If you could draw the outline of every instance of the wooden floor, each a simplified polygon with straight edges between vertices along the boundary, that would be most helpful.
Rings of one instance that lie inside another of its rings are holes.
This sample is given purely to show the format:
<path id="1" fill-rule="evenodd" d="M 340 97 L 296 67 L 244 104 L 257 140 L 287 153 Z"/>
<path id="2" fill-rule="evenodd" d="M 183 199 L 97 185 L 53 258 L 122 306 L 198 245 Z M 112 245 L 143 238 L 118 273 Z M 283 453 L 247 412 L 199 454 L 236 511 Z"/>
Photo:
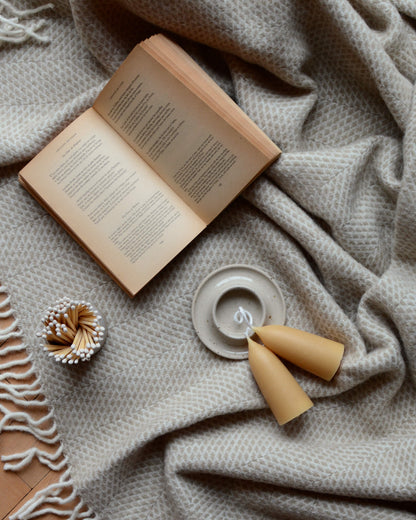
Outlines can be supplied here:
<path id="1" fill-rule="evenodd" d="M 18 472 L 4 471 L 2 462 L 0 462 L 0 520 L 5 520 L 19 509 L 38 491 L 53 483 L 57 482 L 64 471 L 56 472 L 43 465 L 35 458 L 29 466 Z M 15 432 L 3 431 L 0 435 L 0 455 L 7 455 L 23 452 L 35 446 L 51 453 L 55 452 L 57 445 L 49 445 L 35 439 L 32 435 L 24 432 Z M 25 360 L 26 356 L 24 352 L 6 354 L 0 357 L 0 375 L 6 371 L 1 368 L 1 364 L 17 359 Z M 28 410 L 4 399 L 0 399 L 2 405 L 12 411 L 20 411 L 27 412 Z M 21 340 L 12 338 L 0 344 L 0 350 L 4 350 L 8 346 L 21 344 Z M 47 414 L 48 410 L 44 407 L 39 407 L 33 414 L 34 419 L 38 419 Z M 3 329 L 13 323 L 13 318 L 0 318 L 0 329 Z M 63 517 L 49 513 L 38 517 L 41 520 L 56 520 Z M 19 372 L 24 372 L 29 368 L 29 364 L 26 364 L 12 369 L 14 373 Z M 75 501 L 60 508 L 64 510 L 72 510 L 79 501 Z M 42 400 L 42 396 L 38 395 L 26 399 Z M 10 379 L 1 382 L 11 384 L 14 380 Z M 51 423 L 41 426 L 46 429 L 50 427 Z M 0 421 L 5 417 L 0 410 Z M 4 300 L 4 296 L 0 295 L 0 303 Z M 2 313 L 8 309 L 1 309 Z M 4 393 L 3 389 L 0 393 Z"/>

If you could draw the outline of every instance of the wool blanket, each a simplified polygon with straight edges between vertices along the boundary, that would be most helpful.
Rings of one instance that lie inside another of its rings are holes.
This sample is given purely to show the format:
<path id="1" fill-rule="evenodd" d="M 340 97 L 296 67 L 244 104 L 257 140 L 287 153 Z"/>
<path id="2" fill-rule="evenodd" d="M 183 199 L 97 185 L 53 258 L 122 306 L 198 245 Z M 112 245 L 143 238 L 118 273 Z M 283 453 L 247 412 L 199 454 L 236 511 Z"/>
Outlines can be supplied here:
<path id="1" fill-rule="evenodd" d="M 12 305 L 56 425 L 76 491 L 99 519 L 349 519 L 353 518 L 410 519 L 416 496 L 416 391 L 416 112 L 414 83 L 416 76 L 416 6 L 412 0 L 286 0 L 274 1 L 252 0 L 55 0 L 51 6 L 38 1 L 2 2 L 0 16 L 15 23 L 7 28 L 18 37 L 0 44 L 0 277 L 11 297 Z M 130 299 L 16 181 L 19 169 L 91 103 L 134 45 L 156 32 L 163 32 L 181 44 L 282 150 L 282 156 L 134 298 Z M 285 426 L 278 425 L 255 383 L 247 361 L 226 360 L 205 349 L 191 323 L 192 298 L 201 280 L 215 269 L 235 262 L 260 267 L 281 286 L 287 309 L 287 325 L 344 342 L 346 351 L 338 375 L 329 383 L 292 366 L 292 373 L 314 402 L 314 408 Z M 39 347 L 36 336 L 45 308 L 63 296 L 90 301 L 105 315 L 109 332 L 104 348 L 89 362 L 70 367 L 52 362 Z M 1 33 L 6 41 L 7 25 L 3 20 Z"/>

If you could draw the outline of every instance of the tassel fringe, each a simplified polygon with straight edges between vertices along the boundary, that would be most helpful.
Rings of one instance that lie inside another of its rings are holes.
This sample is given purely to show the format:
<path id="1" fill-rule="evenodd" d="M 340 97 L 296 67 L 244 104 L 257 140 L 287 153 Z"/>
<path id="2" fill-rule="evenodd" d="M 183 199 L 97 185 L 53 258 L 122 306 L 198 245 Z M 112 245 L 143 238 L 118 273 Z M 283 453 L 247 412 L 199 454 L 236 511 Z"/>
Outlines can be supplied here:
<path id="1" fill-rule="evenodd" d="M 15 319 L 13 310 L 10 306 L 10 299 L 4 286 L 0 286 L 0 296 L 4 296 L 0 304 L 0 319 L 13 319 L 12 323 L 0 331 L 0 360 L 11 354 L 24 352 L 26 356 L 22 359 L 0 362 L 0 413 L 4 416 L 0 421 L 0 432 L 11 432 L 15 431 L 29 433 L 46 446 L 58 446 L 52 453 L 35 446 L 23 452 L 14 454 L 1 456 L 4 471 L 20 471 L 29 465 L 35 459 L 53 471 L 63 471 L 68 465 L 68 460 L 63 454 L 63 449 L 53 419 L 52 412 L 47 413 L 37 420 L 31 415 L 31 411 L 48 407 L 46 399 L 34 399 L 40 392 L 40 381 L 35 375 L 31 360 L 31 356 L 26 354 L 26 347 L 22 340 L 22 335 L 18 328 L 19 322 Z M 10 520 L 29 520 L 49 513 L 72 520 L 96 520 L 96 516 L 78 497 L 68 469 L 61 476 L 59 481 L 39 491 L 14 514 L 10 516 Z M 20 408 L 16 411 L 12 411 L 3 403 L 11 402 Z M 1 345 L 11 339 L 20 339 L 19 344 Z M 0 0 L 0 8 L 8 3 Z M 15 369 L 27 366 L 26 370 L 20 371 Z M 21 10 L 14 13 L 21 15 Z M 32 11 L 39 12 L 40 8 Z"/>
<path id="2" fill-rule="evenodd" d="M 96 520 L 91 510 L 81 511 L 85 508 L 85 504 L 80 500 L 78 504 L 71 510 L 58 509 L 52 505 L 64 506 L 69 504 L 77 498 L 76 493 L 73 489 L 73 483 L 69 475 L 69 469 L 62 476 L 59 483 L 53 484 L 35 494 L 33 498 L 28 502 L 15 514 L 10 516 L 9 520 L 28 520 L 50 513 L 59 516 L 65 516 L 70 520 L 77 520 L 81 519 L 92 520 Z M 58 496 L 72 489 L 71 493 L 64 497 Z M 43 509 L 39 509 L 42 505 Z"/>
<path id="3" fill-rule="evenodd" d="M 0 42 L 15 43 L 22 43 L 30 39 L 43 43 L 51 41 L 48 37 L 38 33 L 45 25 L 46 21 L 43 19 L 37 19 L 33 17 L 41 12 L 54 7 L 51 3 L 45 4 L 32 9 L 19 10 L 6 0 L 0 0 Z"/>

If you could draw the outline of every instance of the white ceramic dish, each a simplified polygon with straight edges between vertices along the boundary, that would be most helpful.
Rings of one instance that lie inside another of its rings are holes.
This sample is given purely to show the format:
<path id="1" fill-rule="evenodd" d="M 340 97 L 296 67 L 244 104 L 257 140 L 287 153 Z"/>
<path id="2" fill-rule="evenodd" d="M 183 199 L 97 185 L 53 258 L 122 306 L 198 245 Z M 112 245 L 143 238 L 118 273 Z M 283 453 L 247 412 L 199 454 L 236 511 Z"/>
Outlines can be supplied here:
<path id="1" fill-rule="evenodd" d="M 233 319 L 240 306 L 249 311 L 253 318 L 253 326 L 258 326 L 272 324 L 284 324 L 286 311 L 283 297 L 280 288 L 267 274 L 258 268 L 247 265 L 233 264 L 221 268 L 213 272 L 203 280 L 195 293 L 192 308 L 192 316 L 194 327 L 200 339 L 211 351 L 226 358 L 239 360 L 248 358 L 248 348 L 246 334 L 248 332 L 246 323 L 239 324 Z"/>

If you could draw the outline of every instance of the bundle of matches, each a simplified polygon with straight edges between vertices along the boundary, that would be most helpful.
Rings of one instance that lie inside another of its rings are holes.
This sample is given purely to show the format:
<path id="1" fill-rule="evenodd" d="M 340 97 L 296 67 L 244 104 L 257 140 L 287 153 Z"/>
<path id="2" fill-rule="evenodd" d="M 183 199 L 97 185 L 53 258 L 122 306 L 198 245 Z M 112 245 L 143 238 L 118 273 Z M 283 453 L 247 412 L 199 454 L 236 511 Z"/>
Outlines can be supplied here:
<path id="1" fill-rule="evenodd" d="M 104 340 L 105 329 L 102 317 L 92 305 L 84 301 L 71 300 L 68 298 L 63 298 L 57 301 L 53 307 L 49 307 L 43 319 L 44 329 L 37 335 L 44 340 L 43 349 L 58 362 L 72 364 L 76 364 L 80 361 L 86 361 L 90 360 L 91 356 L 100 349 Z"/>

